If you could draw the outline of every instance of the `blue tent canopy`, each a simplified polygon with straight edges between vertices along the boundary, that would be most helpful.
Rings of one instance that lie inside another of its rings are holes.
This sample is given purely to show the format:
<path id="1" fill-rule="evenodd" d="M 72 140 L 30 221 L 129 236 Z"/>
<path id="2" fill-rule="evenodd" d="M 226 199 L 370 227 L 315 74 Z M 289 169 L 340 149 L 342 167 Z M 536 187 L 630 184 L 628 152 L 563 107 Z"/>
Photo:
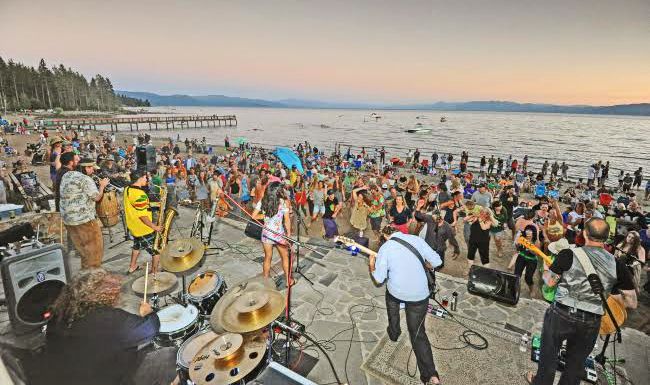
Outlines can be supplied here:
<path id="1" fill-rule="evenodd" d="M 301 162 L 297 155 L 289 148 L 285 147 L 276 147 L 274 154 L 286 167 L 290 168 L 295 165 L 297 169 L 300 173 L 305 173 Z"/>

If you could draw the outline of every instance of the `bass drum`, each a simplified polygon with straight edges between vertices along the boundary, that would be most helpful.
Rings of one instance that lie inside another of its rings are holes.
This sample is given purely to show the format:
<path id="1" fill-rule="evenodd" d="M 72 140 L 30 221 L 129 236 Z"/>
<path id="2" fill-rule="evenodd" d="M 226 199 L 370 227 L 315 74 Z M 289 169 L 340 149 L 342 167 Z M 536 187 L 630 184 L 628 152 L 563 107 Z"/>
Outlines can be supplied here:
<path id="1" fill-rule="evenodd" d="M 104 191 L 104 193 L 101 201 L 96 204 L 97 215 L 101 222 L 104 227 L 111 227 L 116 225 L 119 221 L 119 208 L 117 196 L 116 191 Z"/>

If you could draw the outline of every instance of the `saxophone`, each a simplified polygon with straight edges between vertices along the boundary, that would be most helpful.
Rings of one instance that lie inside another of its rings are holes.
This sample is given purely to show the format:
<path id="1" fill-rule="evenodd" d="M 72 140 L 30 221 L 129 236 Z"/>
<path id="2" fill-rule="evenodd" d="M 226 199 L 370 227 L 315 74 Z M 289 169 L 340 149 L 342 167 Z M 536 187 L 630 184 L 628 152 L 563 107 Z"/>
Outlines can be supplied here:
<path id="1" fill-rule="evenodd" d="M 157 220 L 157 225 L 163 228 L 161 231 L 156 233 L 153 247 L 156 252 L 161 252 L 168 242 L 169 232 L 174 219 L 178 212 L 172 207 L 166 207 L 167 193 L 167 188 L 164 186 L 160 186 L 160 201 L 159 212 Z"/>

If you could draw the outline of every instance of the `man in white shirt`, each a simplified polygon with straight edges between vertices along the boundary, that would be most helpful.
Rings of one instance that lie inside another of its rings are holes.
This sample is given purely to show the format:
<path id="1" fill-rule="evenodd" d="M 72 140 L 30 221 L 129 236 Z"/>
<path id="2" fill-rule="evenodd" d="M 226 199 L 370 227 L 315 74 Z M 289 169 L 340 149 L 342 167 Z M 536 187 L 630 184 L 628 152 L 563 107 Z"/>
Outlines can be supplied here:
<path id="1" fill-rule="evenodd" d="M 406 321 L 410 338 L 415 355 L 421 381 L 427 384 L 440 384 L 439 374 L 436 370 L 430 345 L 424 325 L 425 318 L 427 313 L 430 293 L 425 268 L 416 254 L 409 249 L 404 243 L 408 244 L 418 252 L 431 269 L 438 267 L 442 264 L 440 256 L 428 245 L 424 239 L 414 235 L 402 234 L 390 226 L 385 226 L 382 230 L 382 236 L 385 241 L 380 248 L 377 254 L 369 256 L 369 266 L 374 280 L 380 284 L 387 280 L 386 303 L 388 322 L 387 332 L 390 339 L 395 342 L 401 333 L 400 326 L 400 304 L 405 303 Z"/>

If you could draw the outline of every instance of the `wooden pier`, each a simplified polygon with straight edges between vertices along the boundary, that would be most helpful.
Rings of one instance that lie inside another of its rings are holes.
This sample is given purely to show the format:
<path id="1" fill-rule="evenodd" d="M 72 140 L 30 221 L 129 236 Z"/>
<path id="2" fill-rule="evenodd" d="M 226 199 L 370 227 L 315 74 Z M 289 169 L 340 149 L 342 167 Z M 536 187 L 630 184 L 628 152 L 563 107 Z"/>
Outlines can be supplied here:
<path id="1" fill-rule="evenodd" d="M 109 117 L 66 119 L 51 119 L 44 122 L 47 127 L 66 126 L 66 128 L 71 128 L 91 130 L 97 130 L 98 127 L 109 127 L 111 131 L 117 132 L 120 128 L 129 127 L 130 131 L 140 131 L 141 125 L 150 130 L 170 130 L 194 128 L 215 127 L 228 127 L 237 126 L 237 119 L 235 115 L 194 115 L 190 116 L 170 115 L 171 116 L 131 117 L 115 118 Z"/>

